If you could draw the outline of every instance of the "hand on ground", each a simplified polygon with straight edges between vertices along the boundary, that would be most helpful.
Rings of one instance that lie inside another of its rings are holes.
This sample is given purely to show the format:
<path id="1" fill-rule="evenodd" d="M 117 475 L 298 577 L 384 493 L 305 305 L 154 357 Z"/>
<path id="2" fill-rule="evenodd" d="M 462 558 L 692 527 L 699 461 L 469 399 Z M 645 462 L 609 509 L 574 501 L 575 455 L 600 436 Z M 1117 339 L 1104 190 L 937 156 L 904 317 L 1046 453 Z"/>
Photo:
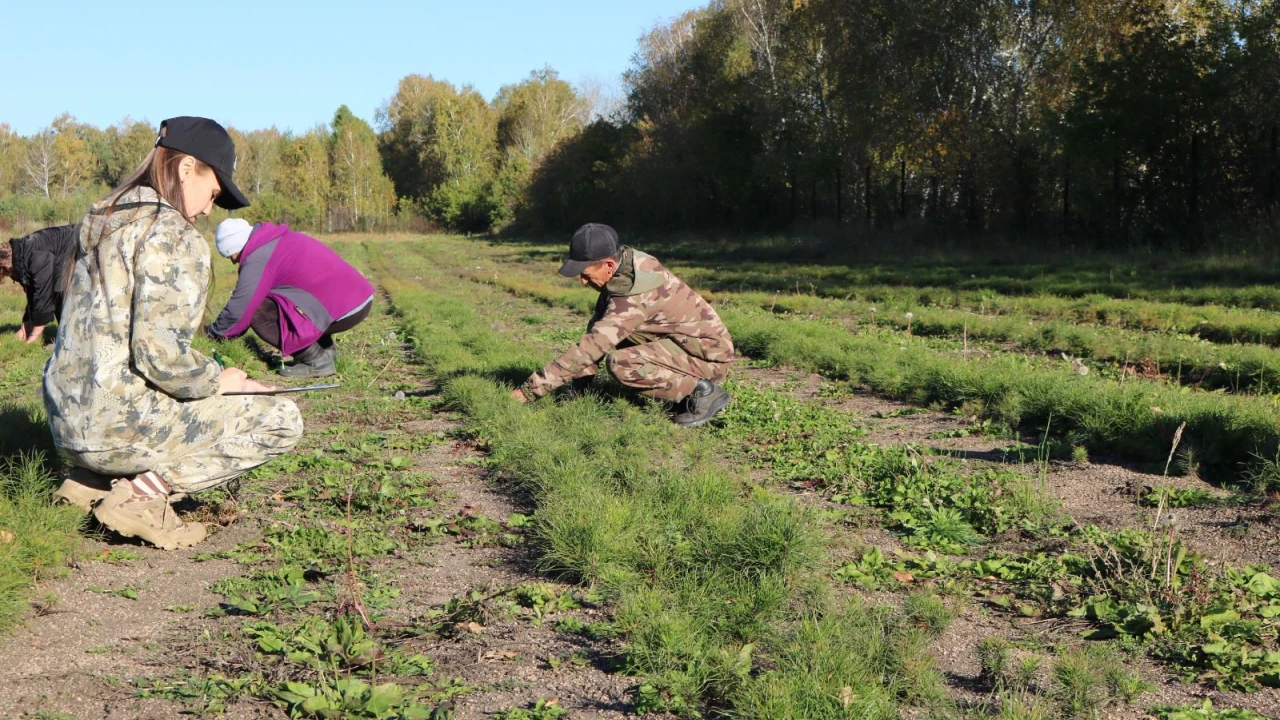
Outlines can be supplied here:
<path id="1" fill-rule="evenodd" d="M 517 401 L 523 404 L 528 402 L 528 399 L 519 387 L 511 392 L 510 396 Z"/>
<path id="2" fill-rule="evenodd" d="M 29 327 L 25 322 L 19 325 L 15 335 L 19 340 L 29 344 L 37 341 L 43 331 L 44 326 Z"/>

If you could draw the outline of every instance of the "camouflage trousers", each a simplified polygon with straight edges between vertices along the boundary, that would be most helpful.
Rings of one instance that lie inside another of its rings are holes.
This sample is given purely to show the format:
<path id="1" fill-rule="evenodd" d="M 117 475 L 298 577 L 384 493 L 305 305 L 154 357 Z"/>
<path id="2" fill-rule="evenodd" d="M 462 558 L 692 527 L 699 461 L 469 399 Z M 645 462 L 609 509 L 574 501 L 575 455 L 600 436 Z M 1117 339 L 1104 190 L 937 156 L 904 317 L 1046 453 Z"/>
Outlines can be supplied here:
<path id="1" fill-rule="evenodd" d="M 720 383 L 728 376 L 729 363 L 710 362 L 690 355 L 668 338 L 636 344 L 625 344 L 607 355 L 605 364 L 608 371 L 619 383 L 647 397 L 678 403 L 692 393 L 699 378 Z"/>
<path id="2" fill-rule="evenodd" d="M 296 404 L 288 400 L 270 396 L 215 396 L 199 400 L 179 403 L 177 413 L 165 426 L 172 429 L 163 439 L 110 450 L 96 451 L 62 450 L 72 465 L 114 477 L 131 476 L 149 470 L 160 474 L 175 491 L 190 493 L 214 488 L 294 447 L 302 435 L 303 421 Z"/>

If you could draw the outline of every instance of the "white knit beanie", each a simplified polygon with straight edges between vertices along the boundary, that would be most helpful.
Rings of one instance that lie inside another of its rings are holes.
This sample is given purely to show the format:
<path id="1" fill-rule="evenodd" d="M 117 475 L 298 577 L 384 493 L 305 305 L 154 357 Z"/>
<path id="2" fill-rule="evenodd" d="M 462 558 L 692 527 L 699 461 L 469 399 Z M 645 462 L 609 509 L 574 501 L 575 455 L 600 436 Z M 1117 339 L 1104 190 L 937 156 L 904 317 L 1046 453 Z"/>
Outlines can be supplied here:
<path id="1" fill-rule="evenodd" d="M 239 218 L 230 218 L 220 223 L 215 233 L 217 250 L 222 256 L 228 258 L 242 251 L 250 238 L 253 228 L 246 220 Z"/>

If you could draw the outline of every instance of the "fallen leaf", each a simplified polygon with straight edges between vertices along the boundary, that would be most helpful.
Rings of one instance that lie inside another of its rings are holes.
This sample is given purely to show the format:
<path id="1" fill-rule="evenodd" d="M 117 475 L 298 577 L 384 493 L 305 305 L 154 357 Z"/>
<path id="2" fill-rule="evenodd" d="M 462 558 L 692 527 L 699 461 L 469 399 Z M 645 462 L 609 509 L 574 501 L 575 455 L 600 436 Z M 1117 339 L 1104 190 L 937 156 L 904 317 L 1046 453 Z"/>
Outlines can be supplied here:
<path id="1" fill-rule="evenodd" d="M 8 544 L 13 542 L 15 536 L 10 530 L 0 529 L 0 543 Z"/>
<path id="2" fill-rule="evenodd" d="M 480 634 L 484 632 L 485 627 L 471 620 L 466 626 L 468 631 L 474 634 Z"/>
<path id="3" fill-rule="evenodd" d="M 894 579 L 902 583 L 908 583 L 914 581 L 914 577 L 911 573 L 904 571 L 895 571 L 893 574 Z"/>
<path id="4" fill-rule="evenodd" d="M 1153 406 L 1149 409 L 1155 414 L 1161 414 L 1163 411 L 1160 407 L 1154 406 Z"/>
<path id="5" fill-rule="evenodd" d="M 840 696 L 840 700 L 844 708 L 848 708 L 856 697 L 853 692 L 851 686 L 844 686 L 841 691 Z"/>

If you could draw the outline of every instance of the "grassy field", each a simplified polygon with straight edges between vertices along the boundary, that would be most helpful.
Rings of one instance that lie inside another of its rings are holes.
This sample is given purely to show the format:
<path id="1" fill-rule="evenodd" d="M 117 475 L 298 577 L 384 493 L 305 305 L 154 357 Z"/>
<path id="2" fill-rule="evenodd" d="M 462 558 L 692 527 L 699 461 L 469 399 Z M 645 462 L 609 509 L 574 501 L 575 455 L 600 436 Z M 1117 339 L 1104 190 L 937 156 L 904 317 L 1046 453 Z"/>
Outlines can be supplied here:
<path id="1" fill-rule="evenodd" d="M 960 263 L 878 267 L 814 263 L 811 249 L 780 244 L 645 245 L 715 301 L 744 355 L 729 383 L 735 402 L 715 425 L 693 433 L 671 426 L 656 403 L 634 402 L 607 380 L 582 399 L 550 398 L 522 407 L 506 397 L 511 387 L 577 339 L 594 294 L 554 276 L 562 244 L 436 237 L 333 237 L 334 246 L 375 280 L 383 294 L 373 318 L 341 340 L 342 390 L 301 400 L 309 431 L 300 450 L 185 508 L 220 531 L 193 552 L 165 554 L 106 538 L 44 500 L 58 463 L 42 426 L 37 377 L 47 350 L 0 337 L 4 473 L 0 545 L 0 619 L 12 638 L 0 648 L 0 667 L 28 666 L 1 677 L 0 716 L 83 717 L 106 701 L 117 717 L 170 717 L 177 711 L 233 717 L 621 717 L 626 713 L 747 718 L 1256 718 L 1280 713 L 1280 598 L 1273 494 L 1280 489 L 1280 428 L 1269 269 L 1232 261 L 1124 267 Z M 226 358 L 263 378 L 277 359 L 251 339 L 219 344 Z M 0 287 L 0 331 L 15 324 L 21 297 Z M 55 641 L 60 626 L 90 618 L 82 639 Z M 86 657 L 68 683 L 57 666 L 68 654 Z M 122 617 L 143 624 L 145 632 L 109 633 Z M 222 265 L 215 297 L 226 297 L 234 271 Z"/>

